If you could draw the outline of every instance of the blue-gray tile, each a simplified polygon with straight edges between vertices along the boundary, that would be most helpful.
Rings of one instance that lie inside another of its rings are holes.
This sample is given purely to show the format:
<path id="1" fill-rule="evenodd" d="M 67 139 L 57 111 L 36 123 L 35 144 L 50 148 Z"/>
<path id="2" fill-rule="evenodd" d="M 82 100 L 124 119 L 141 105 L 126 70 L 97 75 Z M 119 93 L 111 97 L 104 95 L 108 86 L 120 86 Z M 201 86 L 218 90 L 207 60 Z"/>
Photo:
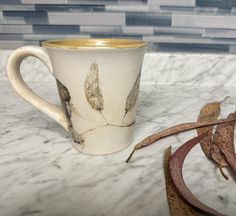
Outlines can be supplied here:
<path id="1" fill-rule="evenodd" d="M 3 33 L 14 33 L 12 34 L 17 33 L 31 33 L 33 32 L 32 27 L 31 25 L 0 25 L 0 32 Z"/>
<path id="2" fill-rule="evenodd" d="M 157 52 L 158 50 L 158 43 L 148 43 L 147 53 L 148 52 Z"/>
<path id="3" fill-rule="evenodd" d="M 236 16 L 224 16 L 204 15 L 189 15 L 177 14 L 173 14 L 172 17 L 172 26 L 177 27 L 188 27 L 195 28 L 193 27 L 204 28 L 224 28 L 231 29 L 236 28 Z"/>
<path id="4" fill-rule="evenodd" d="M 127 35 L 121 34 L 122 35 L 117 35 L 109 34 L 111 35 L 107 34 L 102 35 L 100 34 L 91 34 L 91 37 L 94 38 L 122 38 L 135 39 L 142 40 L 142 36 L 140 35 Z"/>
<path id="5" fill-rule="evenodd" d="M 0 24 L 26 24 L 25 21 L 24 17 L 20 16 L 19 17 L 11 16 L 6 16 L 2 13 L 6 13 L 4 11 L 2 12 L 0 12 Z"/>
<path id="6" fill-rule="evenodd" d="M 216 15 L 230 15 L 232 11 L 232 9 L 223 8 L 211 7 L 195 7 L 193 10 L 194 13 L 197 14 L 209 14 L 213 15 L 211 14 Z"/>
<path id="7" fill-rule="evenodd" d="M 38 4 L 36 5 L 35 6 L 35 10 L 40 11 L 79 11 L 77 12 L 81 11 L 88 12 L 105 11 L 105 6 L 103 5 L 69 5 L 61 4 L 57 5 L 49 4 L 48 5 L 42 4 Z"/>
<path id="8" fill-rule="evenodd" d="M 231 10 L 231 14 L 234 15 L 236 15 L 236 7 L 233 7 Z"/>
<path id="9" fill-rule="evenodd" d="M 121 5 L 147 5 L 148 4 L 148 0 L 118 0 L 118 4 Z"/>
<path id="10" fill-rule="evenodd" d="M 211 43 L 214 44 L 225 44 L 232 45 L 236 45 L 236 38 L 211 38 Z"/>
<path id="11" fill-rule="evenodd" d="M 126 5 L 106 5 L 105 7 L 106 11 L 110 12 L 112 11 L 116 12 L 119 11 L 124 12 L 122 11 L 142 12 L 147 12 L 149 11 L 149 7 L 146 5 L 139 5 L 130 4 Z"/>
<path id="12" fill-rule="evenodd" d="M 21 41 L 17 40 L 17 41 L 14 40 L 10 41 L 12 40 L 7 41 L 3 40 L 0 40 L 0 48 L 3 49 L 14 49 L 27 45 L 39 45 L 39 42 L 37 41 Z"/>
<path id="13" fill-rule="evenodd" d="M 160 6 L 160 8 L 154 7 L 150 8 L 150 11 L 154 11 L 159 12 L 157 11 L 170 12 L 174 13 L 176 12 L 184 14 L 211 14 L 218 15 L 227 14 L 231 14 L 231 9 L 220 8 L 214 7 L 191 7 L 173 6 Z"/>
<path id="14" fill-rule="evenodd" d="M 153 35 L 154 33 L 153 26 L 123 26 L 122 29 L 123 34 L 144 35 Z"/>
<path id="15" fill-rule="evenodd" d="M 20 1 L 24 4 L 67 4 L 68 1 L 66 0 L 22 0 Z"/>
<path id="16" fill-rule="evenodd" d="M 236 53 L 236 0 L 222 1 L 224 0 L 196 0 L 196 5 L 194 0 L 147 0 L 115 0 L 10 0 L 0 0 L 0 47 L 7 47 L 8 40 L 10 45 L 15 48 L 22 45 L 36 43 L 37 45 L 41 41 L 49 39 L 67 37 L 103 37 L 119 37 L 143 39 L 149 41 L 151 46 L 148 50 L 157 51 L 184 51 L 207 52 L 227 52 Z M 48 20 L 48 13 L 50 16 Z"/>
<path id="17" fill-rule="evenodd" d="M 99 12 L 79 13 L 72 13 L 74 12 L 69 13 L 53 12 L 48 12 L 48 17 L 50 25 L 51 24 L 62 24 L 81 25 L 103 25 L 114 26 L 125 25 L 125 14 L 117 13 L 103 13 Z"/>
<path id="18" fill-rule="evenodd" d="M 233 54 L 236 54 L 236 46 L 235 45 L 231 45 L 233 46 L 230 46 L 229 52 Z"/>
<path id="19" fill-rule="evenodd" d="M 164 35 L 166 36 L 143 36 L 143 39 L 146 41 L 158 43 L 181 44 L 208 44 L 208 45 L 212 44 L 223 45 L 227 45 L 232 44 L 230 45 L 236 44 L 236 39 L 230 38 L 232 39 L 216 38 L 207 38 L 199 37 L 193 36 L 195 37 L 181 36 L 176 37 L 174 36 L 168 36 Z"/>
<path id="20" fill-rule="evenodd" d="M 229 51 L 229 46 L 227 45 L 217 45 L 211 44 L 213 45 L 203 44 L 172 44 L 160 43 L 162 44 L 158 44 L 158 51 L 169 52 L 198 52 L 203 53 L 201 52 L 208 53 L 228 53 Z"/>
<path id="21" fill-rule="evenodd" d="M 161 6 L 159 7 L 154 7 L 150 8 L 150 11 L 156 12 L 160 11 L 173 13 L 171 12 L 192 12 L 194 9 L 194 7 L 180 6 Z"/>
<path id="22" fill-rule="evenodd" d="M 201 36 L 203 31 L 202 29 L 198 28 L 183 28 L 167 27 L 161 27 L 157 26 L 159 27 L 154 27 L 154 34 L 157 35 L 164 35 L 181 36 L 179 35 L 184 36 Z"/>
<path id="23" fill-rule="evenodd" d="M 11 5 L 20 4 L 22 3 L 21 0 L 0 0 L 0 4 L 3 5 L 3 4 L 7 5 Z"/>
<path id="24" fill-rule="evenodd" d="M 34 25 L 32 26 L 34 34 L 78 34 L 80 30 L 78 25 Z"/>
<path id="25" fill-rule="evenodd" d="M 35 10 L 35 6 L 33 5 L 5 5 L 1 4 L 0 7 L 0 11 L 33 11 Z"/>
<path id="26" fill-rule="evenodd" d="M 80 32 L 83 33 L 92 34 L 90 33 L 95 34 L 121 34 L 122 32 L 121 27 L 119 26 L 80 26 Z"/>
<path id="27" fill-rule="evenodd" d="M 207 7 L 212 7 L 227 8 L 231 8 L 236 6 L 236 1 L 234 0 L 196 0 L 196 6 Z"/>
<path id="28" fill-rule="evenodd" d="M 3 11 L 3 16 L 6 23 L 13 24 L 47 24 L 48 22 L 47 12 L 37 11 Z"/>
<path id="29" fill-rule="evenodd" d="M 10 34 L 0 33 L 0 40 L 23 40 L 23 35 L 21 34 Z"/>
<path id="30" fill-rule="evenodd" d="M 195 0 L 148 0 L 149 7 L 150 6 L 187 6 L 194 7 L 195 5 Z"/>
<path id="31" fill-rule="evenodd" d="M 156 14 L 158 13 L 143 13 L 127 12 L 126 15 L 126 25 L 149 25 L 154 26 L 152 25 L 165 26 L 170 26 L 171 24 L 171 14 L 167 13 L 166 14 L 164 13 Z"/>
<path id="32" fill-rule="evenodd" d="M 203 37 L 219 38 L 236 38 L 236 29 L 204 29 L 203 32 Z"/>
<path id="33" fill-rule="evenodd" d="M 208 38 L 197 37 L 181 36 L 177 36 L 179 37 L 171 36 L 162 35 L 158 36 L 143 36 L 143 38 L 145 41 L 157 43 L 168 43 L 173 44 L 171 43 L 177 44 L 177 43 L 194 44 L 211 44 L 213 43 L 212 39 Z"/>
<path id="34" fill-rule="evenodd" d="M 23 40 L 28 41 L 42 41 L 56 39 L 73 38 L 87 38 L 91 36 L 87 35 L 71 34 L 66 34 L 62 35 L 58 34 L 27 34 L 23 35 Z"/>
<path id="35" fill-rule="evenodd" d="M 82 4 L 89 5 L 104 5 L 113 4 L 117 4 L 119 0 L 68 0 L 68 4 L 73 4 L 73 5 L 77 4 L 82 5 Z"/>

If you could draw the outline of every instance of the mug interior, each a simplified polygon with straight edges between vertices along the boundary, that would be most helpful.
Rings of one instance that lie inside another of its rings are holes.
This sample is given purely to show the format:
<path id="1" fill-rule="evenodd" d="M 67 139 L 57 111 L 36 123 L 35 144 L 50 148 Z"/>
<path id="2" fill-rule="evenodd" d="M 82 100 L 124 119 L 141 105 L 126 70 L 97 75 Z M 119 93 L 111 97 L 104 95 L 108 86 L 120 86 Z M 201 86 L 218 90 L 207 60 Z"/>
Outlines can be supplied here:
<path id="1" fill-rule="evenodd" d="M 45 47 L 56 48 L 79 49 L 82 48 L 136 48 L 147 47 L 147 43 L 143 41 L 139 40 L 129 39 L 107 38 L 101 38 L 97 39 L 93 38 L 87 38 L 83 39 L 62 39 L 45 41 L 41 44 Z"/>

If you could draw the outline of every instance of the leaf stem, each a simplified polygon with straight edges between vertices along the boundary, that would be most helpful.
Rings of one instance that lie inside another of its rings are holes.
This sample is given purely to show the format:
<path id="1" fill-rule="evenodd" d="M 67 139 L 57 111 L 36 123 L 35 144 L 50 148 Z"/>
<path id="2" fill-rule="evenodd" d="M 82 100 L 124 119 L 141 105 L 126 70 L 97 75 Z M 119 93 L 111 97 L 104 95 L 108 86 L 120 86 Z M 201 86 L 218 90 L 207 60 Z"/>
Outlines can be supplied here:
<path id="1" fill-rule="evenodd" d="M 226 96 L 224 99 L 219 102 L 219 104 L 221 104 L 226 101 L 226 100 L 230 98 L 230 96 Z"/>
<path id="2" fill-rule="evenodd" d="M 222 166 L 221 165 L 220 163 L 218 167 L 223 177 L 227 180 L 230 178 L 225 174 L 225 173 Z"/>
<path id="3" fill-rule="evenodd" d="M 128 163 L 133 155 L 136 149 L 137 148 L 134 148 L 129 156 L 125 162 Z"/>

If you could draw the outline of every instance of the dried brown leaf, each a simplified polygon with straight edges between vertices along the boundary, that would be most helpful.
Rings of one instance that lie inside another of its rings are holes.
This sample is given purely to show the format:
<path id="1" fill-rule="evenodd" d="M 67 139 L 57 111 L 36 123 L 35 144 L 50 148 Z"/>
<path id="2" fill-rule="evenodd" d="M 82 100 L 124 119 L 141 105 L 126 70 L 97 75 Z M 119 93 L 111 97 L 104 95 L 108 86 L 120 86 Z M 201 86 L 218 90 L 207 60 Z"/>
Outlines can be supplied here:
<path id="1" fill-rule="evenodd" d="M 216 130 L 213 137 L 213 142 L 214 144 L 211 149 L 211 153 L 212 159 L 222 167 L 227 166 L 228 166 L 228 164 L 225 160 L 219 148 L 220 147 L 227 150 L 228 151 L 233 152 L 235 151 L 234 146 L 234 135 L 235 125 L 235 121 L 231 121 L 233 122 L 228 122 L 217 126 Z M 233 119 L 236 117 L 236 113 L 232 113 L 226 118 L 229 119 Z"/>
<path id="2" fill-rule="evenodd" d="M 219 148 L 216 144 L 212 144 L 211 149 L 211 156 L 214 161 L 222 167 L 228 166 L 227 162 L 225 161 L 221 152 Z"/>
<path id="3" fill-rule="evenodd" d="M 103 110 L 104 106 L 102 93 L 100 87 L 99 78 L 99 74 L 98 65 L 95 63 L 93 63 L 90 67 L 90 69 L 87 76 L 85 80 L 84 88 L 86 97 L 88 102 L 92 108 L 99 111 Z"/>
<path id="4" fill-rule="evenodd" d="M 178 190 L 176 188 L 171 178 L 169 167 L 169 163 L 171 155 L 171 147 L 168 147 L 165 153 L 164 160 L 164 171 L 165 175 L 166 191 L 167 198 L 171 216 L 197 216 L 197 210 L 193 207 L 187 202 L 182 197 Z"/>
<path id="5" fill-rule="evenodd" d="M 197 199 L 184 182 L 182 170 L 184 161 L 187 155 L 194 146 L 198 144 L 207 133 L 192 139 L 187 142 L 178 149 L 171 157 L 169 167 L 170 165 L 170 171 L 171 177 L 175 185 L 179 192 L 185 200 L 193 206 L 202 211 L 209 214 L 217 216 L 222 216 L 222 214 L 204 204 Z"/>
<path id="6" fill-rule="evenodd" d="M 233 152 L 227 149 L 225 149 L 221 147 L 220 148 L 221 152 L 223 153 L 227 162 L 234 173 L 236 176 L 236 154 Z"/>
<path id="7" fill-rule="evenodd" d="M 127 159 L 126 162 L 128 162 L 131 158 L 136 149 L 140 149 L 144 147 L 148 146 L 157 141 L 163 138 L 176 134 L 194 129 L 203 127 L 208 126 L 220 124 L 236 120 L 236 116 L 235 119 L 229 120 L 231 119 L 224 119 L 214 120 L 203 122 L 193 122 L 181 124 L 171 127 L 159 132 L 153 134 L 147 137 L 137 144 L 135 146 L 133 150 Z"/>
<path id="8" fill-rule="evenodd" d="M 215 120 L 217 119 L 220 113 L 220 102 L 211 102 L 213 103 L 209 103 L 203 106 L 199 114 L 198 118 L 198 122 L 204 122 L 208 121 Z M 205 133 L 207 133 L 207 136 L 204 137 L 203 140 L 201 140 L 200 144 L 203 151 L 208 158 L 211 158 L 210 150 L 212 145 L 212 138 L 213 126 L 208 126 L 206 127 L 199 128 L 198 127 L 197 132 L 199 136 Z"/>

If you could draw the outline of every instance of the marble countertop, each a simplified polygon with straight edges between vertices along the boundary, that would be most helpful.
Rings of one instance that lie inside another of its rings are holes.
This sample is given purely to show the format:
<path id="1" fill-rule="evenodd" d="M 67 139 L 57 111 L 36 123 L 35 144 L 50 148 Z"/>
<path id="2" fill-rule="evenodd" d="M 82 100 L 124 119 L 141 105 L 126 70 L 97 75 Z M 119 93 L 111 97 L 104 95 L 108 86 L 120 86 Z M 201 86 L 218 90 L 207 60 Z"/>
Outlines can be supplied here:
<path id="1" fill-rule="evenodd" d="M 88 156 L 80 154 L 73 149 L 66 133 L 57 123 L 19 98 L 6 81 L 0 81 L 1 94 L 0 117 L 1 121 L 0 128 L 0 216 L 7 216 L 89 216 L 140 216 L 169 215 L 166 198 L 162 164 L 164 150 L 171 144 L 174 150 L 183 143 L 196 135 L 195 131 L 187 132 L 161 140 L 153 145 L 136 152 L 129 165 L 124 162 L 135 144 L 148 135 L 172 125 L 195 120 L 202 105 L 210 101 L 221 100 L 226 96 L 232 97 L 223 104 L 222 117 L 235 110 L 236 104 L 236 86 L 166 85 L 152 85 L 142 84 L 140 93 L 134 139 L 133 144 L 123 151 L 118 153 L 106 156 Z M 229 172 L 230 180 L 226 181 L 212 163 L 206 159 L 199 146 L 196 146 L 189 155 L 184 165 L 184 178 L 191 189 L 201 201 L 227 215 L 235 216 L 236 196 L 236 183 Z M 39 94 L 50 101 L 59 104 L 59 100 L 54 82 L 31 82 L 30 86 Z"/>

